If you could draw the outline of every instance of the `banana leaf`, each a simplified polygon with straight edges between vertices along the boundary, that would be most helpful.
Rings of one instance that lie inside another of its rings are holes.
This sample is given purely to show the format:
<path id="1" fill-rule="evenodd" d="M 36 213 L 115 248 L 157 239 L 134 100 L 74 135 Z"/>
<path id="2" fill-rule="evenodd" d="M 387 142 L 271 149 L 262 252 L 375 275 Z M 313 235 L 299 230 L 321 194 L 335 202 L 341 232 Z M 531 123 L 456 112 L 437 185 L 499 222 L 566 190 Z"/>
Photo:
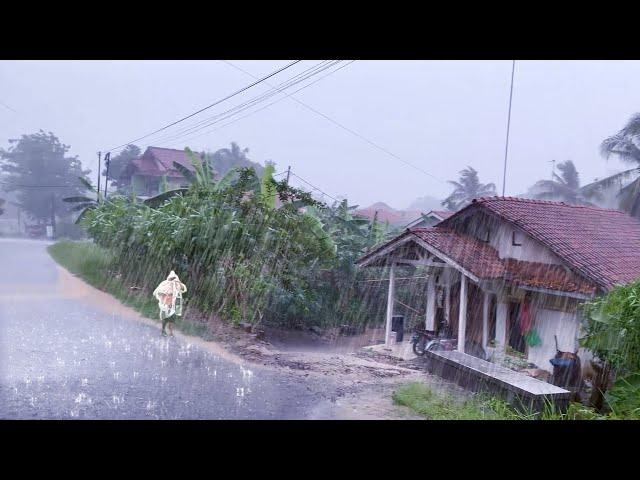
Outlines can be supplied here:
<path id="1" fill-rule="evenodd" d="M 174 161 L 173 164 L 177 171 L 178 170 L 185 178 L 185 179 L 191 183 L 197 183 L 198 181 L 197 176 L 187 168 L 182 165 L 179 163 Z"/>
<path id="2" fill-rule="evenodd" d="M 86 203 L 95 201 L 95 200 L 85 196 L 73 196 L 71 197 L 67 197 L 62 199 L 62 201 L 67 202 L 75 203 L 84 202 Z"/>
<path id="3" fill-rule="evenodd" d="M 155 208 L 159 206 L 167 200 L 173 197 L 179 195 L 184 194 L 189 190 L 186 188 L 180 188 L 178 189 L 170 190 L 165 192 L 149 198 L 143 201 L 144 204 L 150 207 Z"/>

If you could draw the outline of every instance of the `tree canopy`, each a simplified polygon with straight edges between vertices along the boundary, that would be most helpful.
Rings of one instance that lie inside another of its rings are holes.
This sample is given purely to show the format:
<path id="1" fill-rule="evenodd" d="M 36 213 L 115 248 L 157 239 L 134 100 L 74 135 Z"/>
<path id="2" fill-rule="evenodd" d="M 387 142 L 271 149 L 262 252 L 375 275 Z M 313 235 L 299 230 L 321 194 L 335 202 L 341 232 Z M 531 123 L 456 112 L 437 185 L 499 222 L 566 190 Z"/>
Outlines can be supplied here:
<path id="1" fill-rule="evenodd" d="M 454 190 L 441 204 L 453 212 L 467 205 L 475 198 L 486 196 L 491 196 L 496 194 L 495 188 L 495 184 L 491 183 L 485 184 L 480 183 L 478 173 L 476 170 L 469 166 L 459 172 L 460 176 L 458 181 L 449 181 L 450 184 L 454 186 Z"/>
<path id="2" fill-rule="evenodd" d="M 618 208 L 637 218 L 640 218 L 640 150 L 638 146 L 640 142 L 640 113 L 634 114 L 619 132 L 605 139 L 600 146 L 600 153 L 607 159 L 613 156 L 618 158 L 624 162 L 633 165 L 633 168 L 618 173 L 592 183 L 584 187 L 584 189 L 601 192 L 613 188 L 617 189 Z"/>
<path id="3" fill-rule="evenodd" d="M 259 176 L 261 176 L 264 168 L 263 166 L 250 160 L 248 156 L 249 148 L 241 148 L 236 142 L 232 142 L 229 148 L 223 148 L 219 149 L 213 153 L 205 153 L 205 159 L 218 175 L 223 176 L 232 169 L 237 168 L 243 168 L 252 167 Z"/>
<path id="4" fill-rule="evenodd" d="M 578 204 L 591 205 L 590 199 L 598 198 L 598 192 L 591 189 L 586 190 L 580 186 L 580 180 L 578 171 L 574 164 L 570 159 L 557 165 L 560 175 L 554 172 L 552 180 L 541 180 L 535 183 L 530 190 L 532 197 L 541 199 L 562 201 L 571 204 Z"/>
<path id="5" fill-rule="evenodd" d="M 66 155 L 70 147 L 61 143 L 53 133 L 40 130 L 37 134 L 22 135 L 20 139 L 8 140 L 11 145 L 8 149 L 0 149 L 0 167 L 5 174 L 5 191 L 17 191 L 17 204 L 33 219 L 41 223 L 49 219 L 53 212 L 58 215 L 68 213 L 68 209 L 61 207 L 61 199 L 68 196 L 80 194 L 86 189 L 78 177 L 84 178 L 91 170 L 83 170 L 78 156 L 71 157 Z"/>
<path id="6" fill-rule="evenodd" d="M 114 156 L 109 160 L 108 181 L 112 182 L 112 186 L 119 191 L 124 191 L 130 182 L 121 181 L 121 176 L 125 168 L 129 165 L 131 161 L 137 158 L 142 154 L 141 150 L 138 146 L 130 144 L 125 147 L 119 154 Z M 107 176 L 107 167 L 105 164 L 101 174 Z"/>

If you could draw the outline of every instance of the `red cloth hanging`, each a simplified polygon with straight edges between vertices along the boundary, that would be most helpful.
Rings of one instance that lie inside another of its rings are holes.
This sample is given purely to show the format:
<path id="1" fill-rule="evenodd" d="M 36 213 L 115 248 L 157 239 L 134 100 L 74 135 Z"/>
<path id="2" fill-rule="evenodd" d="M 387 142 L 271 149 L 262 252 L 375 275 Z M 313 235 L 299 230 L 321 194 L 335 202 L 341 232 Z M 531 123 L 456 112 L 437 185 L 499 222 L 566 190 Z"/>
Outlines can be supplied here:
<path id="1" fill-rule="evenodd" d="M 533 325 L 533 321 L 534 317 L 531 305 L 529 301 L 525 301 L 521 304 L 520 313 L 520 331 L 522 335 L 525 335 L 531 331 Z"/>

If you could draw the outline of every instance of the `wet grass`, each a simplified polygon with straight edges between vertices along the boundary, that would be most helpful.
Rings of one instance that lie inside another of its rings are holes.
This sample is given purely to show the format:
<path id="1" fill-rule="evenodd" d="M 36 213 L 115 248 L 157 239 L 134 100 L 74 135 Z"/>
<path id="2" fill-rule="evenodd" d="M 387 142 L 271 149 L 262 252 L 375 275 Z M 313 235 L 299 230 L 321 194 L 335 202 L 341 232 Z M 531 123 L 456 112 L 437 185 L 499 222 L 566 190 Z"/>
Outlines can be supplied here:
<path id="1" fill-rule="evenodd" d="M 406 406 L 423 417 L 432 420 L 585 420 L 606 419 L 589 408 L 577 403 L 571 403 L 567 411 L 563 413 L 556 410 L 552 404 L 546 405 L 542 412 L 525 411 L 517 410 L 501 399 L 485 395 L 475 395 L 468 399 L 461 400 L 450 394 L 435 390 L 424 384 L 418 382 L 414 382 L 401 386 L 393 395 L 393 400 L 397 404 Z"/>
<path id="2" fill-rule="evenodd" d="M 108 279 L 107 272 L 112 261 L 112 256 L 105 250 L 90 242 L 76 242 L 67 240 L 63 240 L 48 247 L 47 250 L 54 260 L 71 272 L 82 277 L 86 281 L 97 288 L 102 288 Z"/>
<path id="3" fill-rule="evenodd" d="M 393 393 L 393 400 L 397 404 L 406 406 L 420 415 L 431 420 L 488 420 L 505 419 L 484 402 L 473 399 L 461 400 L 450 394 L 435 390 L 421 383 L 415 382 L 404 385 Z"/>
<path id="4" fill-rule="evenodd" d="M 112 295 L 122 303 L 134 309 L 143 316 L 160 323 L 158 315 L 158 302 L 147 292 L 141 292 L 133 291 L 112 275 L 111 268 L 113 257 L 108 251 L 91 242 L 63 240 L 48 247 L 48 252 L 55 261 L 72 273 L 78 276 L 94 287 Z M 189 321 L 179 317 L 175 323 L 175 328 L 187 335 L 197 336 L 209 341 L 213 338 L 206 325 Z"/>

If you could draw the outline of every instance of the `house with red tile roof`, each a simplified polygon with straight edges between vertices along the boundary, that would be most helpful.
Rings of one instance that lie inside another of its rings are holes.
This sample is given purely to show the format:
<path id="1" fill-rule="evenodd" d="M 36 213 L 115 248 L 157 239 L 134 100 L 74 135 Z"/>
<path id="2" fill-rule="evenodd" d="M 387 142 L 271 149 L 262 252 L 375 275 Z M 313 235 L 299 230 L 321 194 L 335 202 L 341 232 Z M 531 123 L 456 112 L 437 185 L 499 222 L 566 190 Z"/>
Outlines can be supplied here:
<path id="1" fill-rule="evenodd" d="M 422 214 L 404 227 L 407 228 L 412 228 L 429 227 L 433 226 L 449 217 L 455 213 L 451 211 L 445 210 L 432 210 L 427 213 L 420 213 Z"/>
<path id="2" fill-rule="evenodd" d="M 140 157 L 132 161 L 123 171 L 121 178 L 122 184 L 129 184 L 133 192 L 140 197 L 150 197 L 160 193 L 160 185 L 164 176 L 170 189 L 188 187 L 188 183 L 181 172 L 174 166 L 175 161 L 190 171 L 195 173 L 195 168 L 184 150 L 155 147 L 148 147 Z"/>
<path id="3" fill-rule="evenodd" d="M 621 211 L 555 202 L 508 197 L 480 198 L 431 227 L 411 227 L 395 238 L 367 253 L 356 262 L 360 267 L 386 267 L 390 274 L 385 344 L 391 346 L 391 319 L 394 313 L 394 270 L 401 265 L 424 269 L 427 275 L 425 326 L 428 331 L 448 330 L 458 337 L 458 352 L 470 353 L 470 345 L 480 345 L 487 357 L 502 358 L 506 355 L 516 354 L 538 368 L 552 372 L 550 361 L 558 350 L 577 353 L 584 362 L 591 354 L 578 348 L 581 322 L 580 304 L 621 284 L 632 282 L 640 277 L 640 222 Z"/>

